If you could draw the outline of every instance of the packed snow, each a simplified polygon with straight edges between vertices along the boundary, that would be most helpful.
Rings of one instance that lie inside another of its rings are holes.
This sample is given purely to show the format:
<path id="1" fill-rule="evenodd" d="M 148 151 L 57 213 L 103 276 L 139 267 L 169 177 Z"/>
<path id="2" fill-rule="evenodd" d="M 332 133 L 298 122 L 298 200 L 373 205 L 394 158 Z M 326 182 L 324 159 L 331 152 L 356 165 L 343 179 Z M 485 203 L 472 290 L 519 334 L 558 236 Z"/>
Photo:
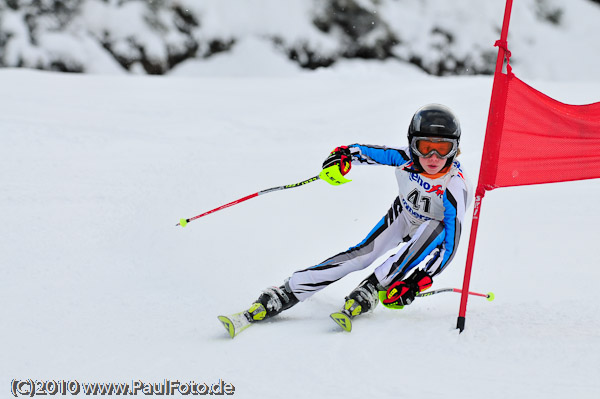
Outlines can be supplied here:
<path id="1" fill-rule="evenodd" d="M 423 298 L 400 312 L 378 307 L 373 313 L 357 319 L 352 333 L 343 332 L 327 316 L 343 304 L 343 298 L 373 268 L 355 273 L 270 321 L 253 327 L 231 340 L 215 316 L 243 310 L 269 285 L 278 285 L 295 270 L 316 263 L 359 242 L 386 211 L 397 193 L 392 167 L 354 167 L 350 183 L 336 188 L 319 181 L 297 189 L 269 194 L 194 221 L 184 229 L 174 226 L 181 217 L 190 217 L 265 188 L 301 181 L 318 173 L 322 160 L 334 146 L 356 142 L 403 146 L 407 123 L 414 109 L 427 102 L 448 104 L 461 118 L 463 129 L 461 161 L 474 182 L 477 178 L 492 78 L 435 78 L 367 64 L 346 71 L 272 78 L 165 78 L 68 75 L 20 70 L 0 70 L 3 89 L 0 120 L 2 168 L 2 275 L 0 285 L 2 328 L 2 389 L 7 396 L 12 379 L 67 380 L 110 382 L 181 380 L 212 383 L 222 379 L 234 385 L 236 397 L 401 397 L 502 398 L 506 397 L 595 398 L 600 392 L 596 374 L 600 364 L 600 308 L 597 301 L 598 263 L 594 251 L 600 215 L 596 208 L 600 185 L 596 180 L 494 190 L 484 198 L 471 289 L 496 294 L 496 301 L 470 298 L 464 334 L 455 329 L 460 295 L 449 293 Z M 576 103 L 592 102 L 600 91 L 599 83 L 569 85 L 538 82 L 549 95 Z M 470 216 L 460 250 L 452 265 L 435 281 L 434 288 L 461 287 Z"/>

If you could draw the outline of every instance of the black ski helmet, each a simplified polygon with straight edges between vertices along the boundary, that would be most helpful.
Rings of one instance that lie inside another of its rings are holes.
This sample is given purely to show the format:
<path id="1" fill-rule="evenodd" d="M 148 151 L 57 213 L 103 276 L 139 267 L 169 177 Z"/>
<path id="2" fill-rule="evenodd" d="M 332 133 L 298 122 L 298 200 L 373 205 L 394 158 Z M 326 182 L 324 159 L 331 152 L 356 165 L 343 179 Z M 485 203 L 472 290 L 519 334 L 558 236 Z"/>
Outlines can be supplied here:
<path id="1" fill-rule="evenodd" d="M 412 148 L 413 138 L 417 137 L 432 138 L 443 138 L 456 140 L 456 146 L 458 147 L 460 141 L 461 131 L 459 121 L 449 108 L 440 104 L 428 104 L 418 109 L 412 117 L 408 130 L 408 139 L 411 156 L 414 163 L 418 171 L 422 171 L 423 169 L 419 162 L 418 157 L 414 152 Z M 455 155 L 447 160 L 445 167 L 451 165 L 455 157 Z"/>

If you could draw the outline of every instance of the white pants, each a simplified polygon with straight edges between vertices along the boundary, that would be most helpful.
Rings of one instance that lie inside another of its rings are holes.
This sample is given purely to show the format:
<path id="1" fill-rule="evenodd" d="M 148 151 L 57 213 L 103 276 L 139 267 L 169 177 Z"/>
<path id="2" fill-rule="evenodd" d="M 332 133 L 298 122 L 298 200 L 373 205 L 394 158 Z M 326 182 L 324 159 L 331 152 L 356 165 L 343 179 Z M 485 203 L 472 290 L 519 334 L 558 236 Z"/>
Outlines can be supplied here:
<path id="1" fill-rule="evenodd" d="M 429 255 L 434 253 L 434 261 L 443 245 L 445 232 L 443 221 L 431 220 L 416 225 L 412 223 L 403 211 L 398 197 L 391 208 L 361 243 L 314 266 L 294 272 L 289 280 L 289 286 L 297 298 L 302 301 L 334 282 L 355 271 L 364 269 L 371 265 L 376 259 L 388 251 L 406 242 L 398 251 L 375 269 L 375 274 L 382 287 L 388 287 L 394 281 L 402 278 Z"/>

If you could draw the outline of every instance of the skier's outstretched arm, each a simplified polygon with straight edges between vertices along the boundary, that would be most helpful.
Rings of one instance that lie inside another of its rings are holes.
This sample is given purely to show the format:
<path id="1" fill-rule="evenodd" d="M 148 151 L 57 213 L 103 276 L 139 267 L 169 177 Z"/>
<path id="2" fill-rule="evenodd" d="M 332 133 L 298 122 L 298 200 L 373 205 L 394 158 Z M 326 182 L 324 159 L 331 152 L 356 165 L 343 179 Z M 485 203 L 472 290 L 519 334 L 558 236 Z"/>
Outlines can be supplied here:
<path id="1" fill-rule="evenodd" d="M 352 164 L 383 165 L 394 166 L 398 167 L 410 162 L 411 159 L 407 148 L 397 148 L 382 146 L 356 144 L 348 145 L 352 156 Z"/>

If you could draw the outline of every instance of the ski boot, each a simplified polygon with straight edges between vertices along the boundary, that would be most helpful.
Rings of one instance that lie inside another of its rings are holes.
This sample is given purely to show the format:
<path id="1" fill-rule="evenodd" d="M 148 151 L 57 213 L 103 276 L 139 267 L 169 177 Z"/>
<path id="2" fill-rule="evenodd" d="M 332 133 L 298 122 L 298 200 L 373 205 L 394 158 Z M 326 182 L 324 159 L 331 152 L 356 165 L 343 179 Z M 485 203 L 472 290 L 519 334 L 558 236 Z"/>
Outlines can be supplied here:
<path id="1" fill-rule="evenodd" d="M 254 302 L 248 310 L 253 322 L 261 321 L 265 319 L 270 318 L 290 308 L 299 302 L 299 301 L 290 288 L 287 279 L 283 286 L 277 287 L 270 287 L 264 290 L 260 297 Z"/>
<path id="2" fill-rule="evenodd" d="M 346 301 L 342 310 L 339 312 L 332 313 L 330 316 L 336 323 L 346 331 L 350 332 L 352 328 L 352 324 L 351 320 L 361 314 L 363 314 L 373 310 L 377 305 L 379 301 L 378 294 L 378 288 L 379 284 L 375 275 L 373 274 L 366 279 L 354 290 L 346 297 Z"/>

